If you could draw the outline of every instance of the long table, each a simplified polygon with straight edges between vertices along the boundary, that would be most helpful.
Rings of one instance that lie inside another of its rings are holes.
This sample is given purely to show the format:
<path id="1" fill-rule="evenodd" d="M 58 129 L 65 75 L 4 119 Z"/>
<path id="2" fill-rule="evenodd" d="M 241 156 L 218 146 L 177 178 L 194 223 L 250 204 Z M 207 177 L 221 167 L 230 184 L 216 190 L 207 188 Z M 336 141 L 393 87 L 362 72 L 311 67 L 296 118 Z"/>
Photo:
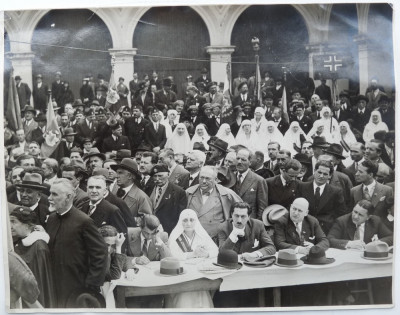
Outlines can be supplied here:
<path id="1" fill-rule="evenodd" d="M 184 292 L 208 290 L 232 291 L 239 290 L 273 288 L 274 306 L 281 306 L 280 287 L 300 285 L 375 278 L 392 276 L 392 259 L 384 260 L 368 260 L 361 258 L 361 252 L 348 250 L 329 249 L 326 257 L 333 257 L 337 260 L 333 264 L 325 265 L 305 265 L 295 268 L 287 268 L 274 265 L 264 268 L 253 268 L 244 266 L 239 271 L 216 274 L 206 274 L 198 271 L 198 265 L 205 262 L 194 262 L 182 263 L 187 272 L 183 275 L 172 277 L 165 277 L 158 275 L 156 271 L 159 267 L 159 262 L 152 262 L 146 266 L 141 266 L 136 278 L 132 282 L 125 279 L 116 280 L 112 282 L 116 291 L 116 307 L 124 309 L 126 297 L 157 295 Z M 259 297 L 260 307 L 265 306 L 263 290 L 260 290 Z"/>

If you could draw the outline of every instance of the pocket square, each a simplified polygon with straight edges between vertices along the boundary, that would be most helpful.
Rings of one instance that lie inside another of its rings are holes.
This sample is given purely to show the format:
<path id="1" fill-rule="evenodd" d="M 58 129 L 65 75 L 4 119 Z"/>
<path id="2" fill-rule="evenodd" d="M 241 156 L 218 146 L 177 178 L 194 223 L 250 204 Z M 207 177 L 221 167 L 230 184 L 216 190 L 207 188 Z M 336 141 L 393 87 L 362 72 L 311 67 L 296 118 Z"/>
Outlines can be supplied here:
<path id="1" fill-rule="evenodd" d="M 379 239 L 377 235 L 378 234 L 374 234 L 374 235 L 371 240 L 372 242 L 380 240 Z"/>
<path id="2" fill-rule="evenodd" d="M 309 237 L 309 240 L 315 240 L 315 236 L 311 237 Z"/>
<path id="3" fill-rule="evenodd" d="M 254 245 L 252 248 L 257 248 L 259 244 L 259 241 L 256 239 L 255 238 Z"/>
<path id="4" fill-rule="evenodd" d="M 380 201 L 384 201 L 386 198 L 386 196 L 384 196 L 380 198 Z"/>
<path id="5" fill-rule="evenodd" d="M 102 221 L 102 225 L 106 225 L 106 224 L 105 220 L 103 223 Z"/>
<path id="6" fill-rule="evenodd" d="M 255 191 L 254 187 L 253 189 L 252 187 L 250 191 L 252 192 Z"/>

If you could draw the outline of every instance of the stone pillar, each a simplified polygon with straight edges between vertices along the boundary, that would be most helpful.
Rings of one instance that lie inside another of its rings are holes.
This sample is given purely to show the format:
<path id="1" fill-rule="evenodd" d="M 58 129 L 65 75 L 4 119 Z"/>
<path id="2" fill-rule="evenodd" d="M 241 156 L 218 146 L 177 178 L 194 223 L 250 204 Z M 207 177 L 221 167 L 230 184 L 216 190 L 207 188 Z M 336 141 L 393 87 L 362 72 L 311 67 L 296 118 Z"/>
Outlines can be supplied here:
<path id="1" fill-rule="evenodd" d="M 368 86 L 369 80 L 369 63 L 368 65 L 369 50 L 367 37 L 364 35 L 360 34 L 355 37 L 354 40 L 357 43 L 358 47 L 359 70 L 359 84 L 360 94 L 364 94 Z"/>
<path id="2" fill-rule="evenodd" d="M 227 64 L 231 61 L 231 54 L 235 51 L 235 46 L 223 46 L 207 46 L 206 49 L 210 55 L 211 67 L 211 72 L 210 70 L 212 80 L 218 82 L 225 82 Z"/>
<path id="3" fill-rule="evenodd" d="M 33 82 L 32 65 L 32 61 L 34 57 L 34 53 L 32 51 L 20 52 L 15 52 L 11 51 L 4 54 L 11 62 L 12 66 L 14 70 L 14 77 L 18 75 L 21 77 L 23 82 L 27 83 L 31 90 L 33 90 Z M 31 104 L 33 104 L 32 99 L 31 100 Z"/>
<path id="4" fill-rule="evenodd" d="M 137 48 L 129 48 L 123 49 L 113 48 L 108 50 L 112 57 L 115 57 L 114 77 L 117 84 L 119 77 L 123 77 L 125 80 L 124 84 L 128 86 L 130 80 L 132 80 L 132 76 L 134 71 L 134 57 L 137 52 Z"/>

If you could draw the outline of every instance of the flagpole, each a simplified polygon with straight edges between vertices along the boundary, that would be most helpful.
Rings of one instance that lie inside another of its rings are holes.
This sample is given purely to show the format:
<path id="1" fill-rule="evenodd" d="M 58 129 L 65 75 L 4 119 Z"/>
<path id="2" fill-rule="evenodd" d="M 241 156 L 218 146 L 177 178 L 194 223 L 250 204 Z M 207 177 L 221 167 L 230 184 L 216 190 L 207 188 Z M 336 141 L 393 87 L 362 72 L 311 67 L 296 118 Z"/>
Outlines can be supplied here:
<path id="1" fill-rule="evenodd" d="M 259 55 L 258 53 L 260 48 L 259 43 L 260 42 L 258 38 L 256 37 L 252 37 L 251 41 L 255 55 L 256 67 L 255 84 L 256 88 L 254 92 L 256 107 L 257 105 L 261 105 L 260 103 L 261 89 L 261 85 L 259 63 Z"/>

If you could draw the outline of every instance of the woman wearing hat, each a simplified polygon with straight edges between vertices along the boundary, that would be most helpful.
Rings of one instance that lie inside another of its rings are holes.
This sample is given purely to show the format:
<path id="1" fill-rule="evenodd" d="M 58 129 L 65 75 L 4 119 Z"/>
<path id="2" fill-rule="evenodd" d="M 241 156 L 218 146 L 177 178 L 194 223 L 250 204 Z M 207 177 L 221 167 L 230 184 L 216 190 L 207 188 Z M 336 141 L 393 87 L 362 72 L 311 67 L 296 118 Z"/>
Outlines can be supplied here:
<path id="1" fill-rule="evenodd" d="M 56 307 L 55 292 L 53 285 L 53 277 L 49 249 L 47 244 L 49 241 L 49 235 L 43 231 L 37 231 L 35 230 L 38 220 L 36 213 L 27 207 L 19 206 L 12 211 L 10 215 L 11 234 L 13 238 L 15 251 L 28 265 L 35 277 L 40 290 L 40 294 L 38 300 L 44 308 L 49 308 Z"/>
<path id="2" fill-rule="evenodd" d="M 169 148 L 173 150 L 175 154 L 176 153 L 182 153 L 187 156 L 188 152 L 192 150 L 192 146 L 190 138 L 188 132 L 184 123 L 179 123 L 176 127 L 172 135 L 167 141 L 165 148 Z"/>
<path id="3" fill-rule="evenodd" d="M 212 258 L 218 256 L 218 248 L 199 221 L 195 211 L 191 209 L 185 209 L 180 214 L 178 223 L 171 233 L 168 242 L 172 256 L 182 260 L 197 258 Z M 214 307 L 209 291 L 197 291 L 193 292 L 186 292 L 175 294 L 170 294 L 165 297 L 165 304 L 166 308 L 210 308 Z"/>

